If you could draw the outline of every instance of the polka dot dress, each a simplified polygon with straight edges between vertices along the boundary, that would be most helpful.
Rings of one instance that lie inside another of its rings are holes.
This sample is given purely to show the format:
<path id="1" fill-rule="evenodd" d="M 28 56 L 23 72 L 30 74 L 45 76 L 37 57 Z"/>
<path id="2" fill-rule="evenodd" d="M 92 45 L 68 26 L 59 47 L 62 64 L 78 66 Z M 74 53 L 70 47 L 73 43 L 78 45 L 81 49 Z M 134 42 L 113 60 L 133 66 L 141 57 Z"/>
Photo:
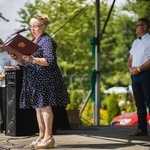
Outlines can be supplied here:
<path id="1" fill-rule="evenodd" d="M 35 57 L 39 57 L 43 58 L 44 57 L 47 61 L 49 65 L 50 66 L 43 66 L 27 62 L 23 59 L 22 61 L 24 65 L 23 70 L 23 82 L 21 94 L 20 99 L 20 108 L 38 108 L 51 105 L 52 106 L 65 106 L 69 103 L 70 103 L 68 92 L 63 80 L 61 72 L 57 64 L 57 60 L 56 49 L 57 46 L 55 42 L 51 37 L 46 34 L 43 34 L 42 36 L 38 38 L 37 43 L 40 47 L 37 52 L 36 52 L 32 55 Z"/>

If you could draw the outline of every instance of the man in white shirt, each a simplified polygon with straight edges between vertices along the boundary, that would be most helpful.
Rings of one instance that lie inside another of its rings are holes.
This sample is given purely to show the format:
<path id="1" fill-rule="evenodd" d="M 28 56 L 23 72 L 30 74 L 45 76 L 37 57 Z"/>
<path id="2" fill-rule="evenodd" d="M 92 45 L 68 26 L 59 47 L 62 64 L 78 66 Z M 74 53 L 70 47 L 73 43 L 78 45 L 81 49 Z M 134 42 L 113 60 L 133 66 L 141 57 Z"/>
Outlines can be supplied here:
<path id="1" fill-rule="evenodd" d="M 139 37 L 132 43 L 132 46 L 130 51 L 130 55 L 128 61 L 128 65 L 129 71 L 131 75 L 132 85 L 134 97 L 137 109 L 138 121 L 138 130 L 130 134 L 130 136 L 146 136 L 148 135 L 147 124 L 147 106 L 150 110 L 150 41 L 149 26 L 149 22 L 148 20 L 144 18 L 140 18 L 137 22 L 135 26 L 136 28 L 136 33 Z"/>
<path id="2" fill-rule="evenodd" d="M 4 127 L 5 122 L 4 118 L 5 120 L 5 67 L 8 66 L 15 66 L 17 65 L 16 61 L 12 60 L 10 56 L 7 52 L 2 50 L 1 48 L 0 50 L 0 112 L 1 116 L 0 117 L 1 117 L 0 121 L 1 127 L 1 132 L 3 132 L 5 127 Z M 3 44 L 3 42 L 0 38 L 0 44 Z"/>

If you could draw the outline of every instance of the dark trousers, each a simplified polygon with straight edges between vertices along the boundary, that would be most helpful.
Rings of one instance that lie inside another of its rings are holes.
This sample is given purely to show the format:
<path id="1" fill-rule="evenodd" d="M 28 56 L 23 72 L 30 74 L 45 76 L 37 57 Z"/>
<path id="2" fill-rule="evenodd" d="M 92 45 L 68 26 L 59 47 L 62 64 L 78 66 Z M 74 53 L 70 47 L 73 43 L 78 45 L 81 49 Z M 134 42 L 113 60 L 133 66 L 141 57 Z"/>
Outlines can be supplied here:
<path id="1" fill-rule="evenodd" d="M 3 131 L 5 130 L 5 103 L 6 99 L 4 98 L 6 97 L 5 94 L 6 96 L 5 87 L 0 87 L 0 104 L 1 118 L 3 120 L 0 121 L 1 123 L 1 129 L 0 130 Z"/>
<path id="2" fill-rule="evenodd" d="M 131 76 L 132 81 L 132 85 L 134 97 L 137 109 L 138 121 L 138 129 L 143 130 L 141 131 L 147 132 L 147 107 L 150 108 L 150 70 L 146 70 L 148 71 L 143 71 L 137 75 L 133 76 Z"/>

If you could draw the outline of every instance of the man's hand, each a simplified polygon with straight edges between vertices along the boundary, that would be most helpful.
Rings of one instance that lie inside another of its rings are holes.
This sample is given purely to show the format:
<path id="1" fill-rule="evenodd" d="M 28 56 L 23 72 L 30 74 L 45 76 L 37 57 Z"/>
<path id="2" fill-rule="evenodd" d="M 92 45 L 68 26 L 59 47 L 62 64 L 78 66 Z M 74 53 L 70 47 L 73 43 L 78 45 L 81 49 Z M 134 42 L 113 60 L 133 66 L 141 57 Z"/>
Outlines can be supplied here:
<path id="1" fill-rule="evenodd" d="M 136 75 L 140 73 L 138 70 L 138 67 L 134 67 L 129 69 L 131 75 Z"/>
<path id="2" fill-rule="evenodd" d="M 0 74 L 0 81 L 6 80 L 5 79 L 5 74 Z"/>

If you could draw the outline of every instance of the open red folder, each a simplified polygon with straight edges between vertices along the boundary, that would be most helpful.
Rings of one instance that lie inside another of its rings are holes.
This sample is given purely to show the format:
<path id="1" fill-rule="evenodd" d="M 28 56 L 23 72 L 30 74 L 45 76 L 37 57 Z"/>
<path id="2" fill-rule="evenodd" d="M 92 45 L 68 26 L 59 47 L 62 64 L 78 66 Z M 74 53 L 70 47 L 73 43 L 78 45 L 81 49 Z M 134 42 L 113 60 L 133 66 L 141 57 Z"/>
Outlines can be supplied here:
<path id="1" fill-rule="evenodd" d="M 20 57 L 21 59 L 22 55 L 31 55 L 39 49 L 39 46 L 26 38 L 19 34 L 18 35 L 14 37 L 11 41 L 5 44 L 1 45 L 0 46 L 1 49 L 8 52 L 8 53 L 16 55 L 19 59 Z"/>

